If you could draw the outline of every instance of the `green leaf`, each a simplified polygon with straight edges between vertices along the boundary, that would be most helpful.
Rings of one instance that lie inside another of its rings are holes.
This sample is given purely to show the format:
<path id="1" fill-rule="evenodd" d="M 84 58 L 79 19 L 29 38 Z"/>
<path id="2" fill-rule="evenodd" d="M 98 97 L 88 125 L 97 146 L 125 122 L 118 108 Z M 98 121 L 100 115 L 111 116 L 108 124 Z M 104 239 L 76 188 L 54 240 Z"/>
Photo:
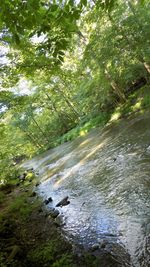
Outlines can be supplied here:
<path id="1" fill-rule="evenodd" d="M 87 0 L 81 0 L 81 4 L 84 4 L 82 5 L 87 6 Z"/>
<path id="2" fill-rule="evenodd" d="M 61 62 L 65 61 L 64 60 L 64 59 L 60 54 L 58 57 Z"/>
<path id="3" fill-rule="evenodd" d="M 17 45 L 20 44 L 20 39 L 18 34 L 16 32 L 14 35 L 14 39 Z"/>

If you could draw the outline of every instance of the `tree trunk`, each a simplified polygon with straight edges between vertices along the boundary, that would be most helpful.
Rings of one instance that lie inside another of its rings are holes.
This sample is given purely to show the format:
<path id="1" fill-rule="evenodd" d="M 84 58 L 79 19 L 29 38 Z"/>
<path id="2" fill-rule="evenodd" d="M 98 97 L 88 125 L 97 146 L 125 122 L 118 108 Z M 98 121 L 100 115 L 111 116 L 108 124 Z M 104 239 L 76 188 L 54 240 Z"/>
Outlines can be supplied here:
<path id="1" fill-rule="evenodd" d="M 58 116 L 60 123 L 61 121 L 66 129 L 67 129 L 68 126 L 66 122 L 63 118 L 61 111 L 59 111 L 61 112 L 57 111 L 57 109 L 53 101 L 49 95 L 48 93 L 45 93 L 48 99 L 51 103 L 54 110 Z"/>
<path id="2" fill-rule="evenodd" d="M 35 138 L 32 133 L 28 132 L 30 133 L 26 132 L 25 133 L 27 136 L 31 141 L 37 148 L 42 148 L 43 147 Z"/>
<path id="3" fill-rule="evenodd" d="M 18 126 L 19 129 L 25 133 L 27 137 L 30 141 L 32 143 L 38 148 L 40 148 L 38 147 L 42 148 L 42 145 L 39 143 L 31 132 L 27 131 L 21 127 Z"/>
<path id="4" fill-rule="evenodd" d="M 108 17 L 112 25 L 115 26 L 115 27 L 118 32 L 120 31 L 120 32 L 126 41 L 129 46 L 131 50 L 134 50 L 134 46 L 130 41 L 124 32 L 123 28 L 122 28 L 120 24 L 119 28 L 116 26 L 114 22 L 112 17 L 111 17 L 110 13 L 108 13 Z M 142 63 L 147 73 L 150 74 L 150 65 L 146 62 L 145 62 L 142 51 L 141 50 L 139 54 L 138 52 L 136 59 L 137 57 L 138 61 Z M 134 35 L 134 39 L 136 40 L 136 38 Z"/>
<path id="5" fill-rule="evenodd" d="M 123 91 L 114 80 L 113 80 L 108 72 L 109 71 L 105 68 L 107 67 L 103 67 L 103 69 L 104 75 L 107 81 L 109 81 L 110 84 L 113 90 L 114 92 L 115 90 L 115 92 L 121 101 L 124 102 L 126 101 L 126 99 L 125 95 Z M 95 61 L 100 69 L 101 69 L 101 67 L 99 63 L 99 61 L 96 56 L 94 51 L 93 50 L 92 48 L 91 53 L 92 51 L 91 55 L 92 57 Z M 83 35 L 81 35 L 84 42 L 85 44 L 85 39 Z"/>
<path id="6" fill-rule="evenodd" d="M 105 76 L 110 83 L 110 84 L 112 88 L 119 97 L 122 102 L 125 102 L 126 98 L 124 93 L 123 92 L 119 87 L 117 83 L 111 78 L 110 74 L 109 74 L 107 69 L 105 69 Z"/>
<path id="7" fill-rule="evenodd" d="M 145 31 L 144 30 L 143 26 L 140 21 L 136 13 L 136 11 L 134 7 L 133 3 L 130 3 L 132 2 L 128 0 L 127 3 L 131 11 L 134 16 L 135 20 L 138 25 L 141 32 Z M 145 61 L 143 52 L 141 51 L 140 50 L 140 54 L 139 56 L 141 59 L 141 63 L 143 63 L 143 65 L 148 74 L 150 74 L 150 65 Z M 135 34 L 134 36 L 135 40 L 136 40 Z"/>
<path id="8" fill-rule="evenodd" d="M 32 119 L 33 121 L 36 125 L 40 131 L 46 141 L 46 143 L 49 143 L 49 139 L 48 141 L 47 137 L 37 122 L 32 115 Z"/>
<path id="9" fill-rule="evenodd" d="M 62 92 L 62 90 L 58 88 L 57 89 L 60 93 L 64 99 L 67 104 L 73 112 L 73 113 L 76 117 L 79 121 L 79 115 L 78 111 L 77 111 L 72 103 L 65 94 L 66 93 Z"/>

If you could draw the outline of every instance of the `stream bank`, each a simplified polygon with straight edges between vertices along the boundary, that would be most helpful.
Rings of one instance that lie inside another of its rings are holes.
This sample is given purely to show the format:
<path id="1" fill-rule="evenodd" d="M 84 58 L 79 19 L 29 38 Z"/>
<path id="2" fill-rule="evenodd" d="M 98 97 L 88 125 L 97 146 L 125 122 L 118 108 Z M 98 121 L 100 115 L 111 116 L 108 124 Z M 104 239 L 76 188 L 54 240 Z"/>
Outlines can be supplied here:
<path id="1" fill-rule="evenodd" d="M 86 136 L 64 144 L 32 159 L 24 163 L 24 169 L 34 168 L 35 172 L 39 172 L 39 176 L 29 175 L 22 175 L 23 181 L 16 184 L 13 188 L 3 188 L 1 200 L 1 226 L 0 230 L 1 242 L 1 252 L 0 257 L 1 267 L 10 266 L 30 266 L 75 267 L 79 266 L 84 267 L 111 267 L 136 266 L 145 267 L 149 266 L 150 255 L 149 222 L 149 193 L 150 133 L 150 116 L 149 111 L 144 114 L 133 115 L 129 118 L 120 121 L 113 125 L 109 125 L 102 129 L 95 129 Z M 56 214 L 57 210 L 63 219 L 63 224 L 59 225 Z M 59 205 L 65 196 L 70 196 L 66 199 L 68 205 Z M 56 211 L 54 216 L 52 211 Z"/>
<path id="2" fill-rule="evenodd" d="M 45 201 L 50 197 L 54 200 L 47 204 L 48 211 L 54 208 L 64 197 L 69 196 L 68 200 L 69 204 L 62 207 L 57 207 L 62 217 L 62 233 L 74 244 L 83 247 L 88 250 L 93 249 L 96 255 L 100 251 L 111 253 L 116 259 L 116 255 L 114 247 L 117 246 L 118 256 L 125 257 L 120 253 L 120 248 L 131 257 L 132 266 L 141 267 L 145 267 L 149 266 L 150 259 L 149 250 L 150 245 L 149 234 L 149 183 L 150 161 L 150 114 L 149 111 L 139 114 L 132 114 L 129 118 L 124 118 L 110 125 L 92 130 L 88 135 L 81 137 L 50 150 L 24 163 L 25 168 L 33 168 L 39 172 L 39 177 L 40 183 L 36 189 L 37 194 Z M 120 258 L 116 260 L 120 263 Z"/>
<path id="3" fill-rule="evenodd" d="M 46 207 L 41 198 L 39 198 L 33 190 L 33 182 L 35 185 L 34 178 L 32 182 L 25 184 L 26 180 L 18 186 L 18 184 L 12 187 L 8 186 L 1 188 L 1 197 L 3 193 L 3 201 L 1 201 L 1 214 L 0 219 L 1 223 L 0 230 L 0 236 L 1 240 L 0 247 L 0 266 L 5 267 L 9 266 L 14 267 L 63 267 L 100 267 L 98 266 L 107 267 L 112 267 L 130 266 L 129 261 L 129 257 L 125 250 L 118 245 L 113 247 L 114 253 L 110 252 L 105 249 L 105 244 L 101 244 L 101 248 L 96 245 L 90 248 L 86 249 L 81 246 L 73 246 L 70 242 L 62 233 L 61 228 L 56 222 L 51 214 Z M 118 249 L 120 250 L 118 255 Z"/>

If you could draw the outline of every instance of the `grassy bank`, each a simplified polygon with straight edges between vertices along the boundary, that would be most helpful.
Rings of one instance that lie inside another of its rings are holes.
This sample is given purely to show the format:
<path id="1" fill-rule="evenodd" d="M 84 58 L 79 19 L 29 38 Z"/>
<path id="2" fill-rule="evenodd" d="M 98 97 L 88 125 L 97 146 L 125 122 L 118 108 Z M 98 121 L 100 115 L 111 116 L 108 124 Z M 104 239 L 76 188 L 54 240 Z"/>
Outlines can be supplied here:
<path id="1" fill-rule="evenodd" d="M 30 175 L 30 182 L 26 179 L 19 184 L 1 186 L 0 197 L 0 215 L 0 237 L 1 241 L 0 246 L 0 266 L 3 267 L 65 267 L 112 267 L 127 266 L 122 264 L 122 262 L 127 262 L 129 258 L 126 252 L 123 252 L 123 248 L 116 244 L 112 250 L 117 251 L 118 255 L 112 256 L 111 252 L 106 250 L 104 245 L 98 248 L 97 245 L 88 249 L 88 250 L 81 247 L 75 246 L 70 243 L 61 232 L 61 227 L 55 220 L 40 198 L 36 194 L 34 190 L 38 179 L 33 175 Z"/>
<path id="2" fill-rule="evenodd" d="M 34 183 L 34 178 L 31 185 L 25 185 L 25 182 L 18 186 L 6 185 L 1 187 L 0 198 L 1 209 L 0 224 L 0 236 L 1 240 L 0 251 L 0 267 L 12 266 L 16 267 L 23 266 L 47 266 L 58 267 L 62 266 L 66 267 L 77 266 L 73 253 L 72 246 L 62 237 L 58 228 L 55 224 L 53 219 L 45 211 L 41 200 L 31 191 Z"/>
<path id="3" fill-rule="evenodd" d="M 105 111 L 100 111 L 99 114 L 94 115 L 96 116 L 90 116 L 85 118 L 85 122 L 83 119 L 79 124 L 79 125 L 68 132 L 54 142 L 53 146 L 56 146 L 65 142 L 73 140 L 78 137 L 86 135 L 91 130 L 97 127 L 102 127 L 108 123 L 110 123 L 119 120 L 117 119 L 125 118 L 136 112 L 145 112 L 143 111 L 149 108 L 150 108 L 150 86 L 146 85 L 138 91 L 137 91 L 129 96 L 125 103 L 119 103 L 114 107 L 110 109 L 109 108 L 109 104 Z"/>
<path id="4" fill-rule="evenodd" d="M 87 267 L 119 266 L 116 259 L 112 259 L 103 249 L 98 256 L 94 252 L 81 250 L 81 249 L 75 252 L 71 244 L 61 234 L 61 228 L 56 223 L 54 219 L 45 208 L 43 201 L 38 197 L 34 191 L 37 183 L 37 178 L 34 173 L 29 172 L 23 182 L 17 178 L 19 170 L 17 170 L 12 166 L 13 172 L 8 171 L 8 182 L 0 186 L 0 236 L 1 240 L 0 249 L 0 266 L 5 267 L 9 266 L 16 267 L 33 267 L 51 267 L 78 267 L 76 266 Z M 149 87 L 145 86 L 139 91 L 131 95 L 124 104 L 119 104 L 113 111 L 106 113 L 104 112 L 99 114 L 98 116 L 89 118 L 86 122 L 82 121 L 78 126 L 55 141 L 54 146 L 87 134 L 92 129 L 101 126 L 101 127 L 109 123 L 117 121 L 121 118 L 125 118 L 136 112 L 143 112 L 150 107 L 150 98 Z"/>

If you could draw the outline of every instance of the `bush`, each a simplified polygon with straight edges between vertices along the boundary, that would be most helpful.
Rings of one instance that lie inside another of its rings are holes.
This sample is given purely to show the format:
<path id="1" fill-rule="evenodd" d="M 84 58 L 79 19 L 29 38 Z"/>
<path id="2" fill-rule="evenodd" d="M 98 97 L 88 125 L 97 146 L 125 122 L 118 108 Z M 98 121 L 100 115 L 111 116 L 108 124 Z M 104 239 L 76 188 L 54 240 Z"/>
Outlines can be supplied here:
<path id="1" fill-rule="evenodd" d="M 71 262 L 71 258 L 65 251 L 69 248 L 66 248 L 64 243 L 60 240 L 52 240 L 29 252 L 28 256 L 28 260 L 37 266 L 43 266 L 44 263 L 52 264 L 54 264 L 49 266 L 56 267 L 72 267 Z"/>
<path id="2" fill-rule="evenodd" d="M 73 267 L 73 265 L 72 260 L 70 255 L 66 254 L 62 255 L 62 256 L 58 261 L 57 259 L 55 263 L 53 263 L 52 267 L 63 267 L 61 266 L 66 267 Z"/>

